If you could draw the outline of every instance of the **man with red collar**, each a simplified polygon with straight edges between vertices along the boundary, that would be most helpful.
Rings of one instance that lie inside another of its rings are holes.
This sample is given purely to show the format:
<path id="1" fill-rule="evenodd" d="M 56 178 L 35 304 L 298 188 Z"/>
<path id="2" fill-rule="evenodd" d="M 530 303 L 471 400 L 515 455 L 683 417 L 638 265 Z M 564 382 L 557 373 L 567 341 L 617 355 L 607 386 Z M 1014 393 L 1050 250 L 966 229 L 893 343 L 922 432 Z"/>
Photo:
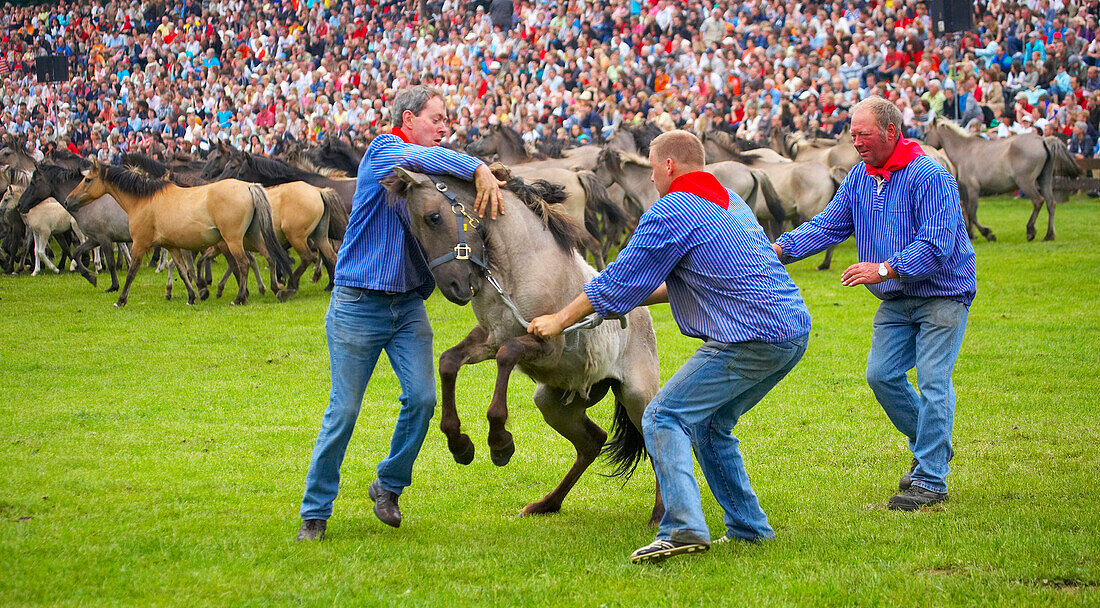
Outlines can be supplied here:
<path id="1" fill-rule="evenodd" d="M 651 142 L 652 179 L 662 197 L 640 217 L 636 232 L 614 262 L 584 286 L 584 291 L 560 312 L 533 319 L 528 330 L 545 339 L 594 311 L 603 316 L 622 315 L 639 305 L 667 302 L 682 333 L 706 341 L 662 388 L 647 407 L 641 421 L 647 449 L 653 462 L 666 510 L 655 541 L 631 554 L 632 562 L 658 562 L 670 556 L 708 550 L 711 541 L 702 510 L 700 492 L 693 474 L 693 448 L 713 494 L 725 512 L 726 533 L 718 542 L 733 539 L 756 541 L 775 536 L 751 487 L 732 430 L 740 417 L 757 403 L 799 362 L 807 345 L 811 318 L 795 284 L 776 258 L 752 212 L 738 195 L 724 188 L 713 175 L 704 171 L 704 149 L 694 134 L 682 130 L 664 133 Z"/>
<path id="2" fill-rule="evenodd" d="M 303 521 L 297 540 L 322 540 L 338 489 L 340 467 L 357 418 L 366 387 L 381 351 L 385 350 L 402 388 L 401 405 L 388 456 L 377 466 L 377 478 L 368 489 L 377 518 L 395 528 L 402 522 L 397 498 L 411 482 L 412 467 L 422 445 L 436 404 L 432 333 L 424 302 L 436 286 L 420 245 L 406 230 L 407 220 L 403 206 L 389 204 L 381 181 L 397 166 L 427 173 L 448 174 L 476 182 L 476 212 L 489 211 L 495 218 L 502 202 L 500 183 L 481 161 L 438 145 L 449 130 L 448 112 L 438 90 L 416 85 L 400 92 L 392 102 L 393 132 L 375 137 L 361 161 L 348 227 L 337 258 L 333 293 L 325 320 L 330 359 L 332 391 L 309 467 L 300 513 Z"/>
<path id="3" fill-rule="evenodd" d="M 902 139 L 902 114 L 891 101 L 871 96 L 854 106 L 851 131 L 856 149 L 863 160 L 846 177 L 829 205 L 818 216 L 776 239 L 774 250 L 784 263 L 804 258 L 855 235 L 859 262 L 845 270 L 841 279 L 844 286 L 864 285 L 882 301 L 873 321 L 873 334 L 866 375 L 875 396 L 896 428 L 908 438 L 914 461 L 888 504 L 890 509 L 910 511 L 948 500 L 946 479 L 952 454 L 951 437 L 955 405 L 951 374 L 963 339 L 969 308 L 976 294 L 975 255 L 965 229 L 960 208 L 958 187 L 952 175 L 922 153 L 918 143 Z M 915 366 L 919 395 L 906 376 Z"/>

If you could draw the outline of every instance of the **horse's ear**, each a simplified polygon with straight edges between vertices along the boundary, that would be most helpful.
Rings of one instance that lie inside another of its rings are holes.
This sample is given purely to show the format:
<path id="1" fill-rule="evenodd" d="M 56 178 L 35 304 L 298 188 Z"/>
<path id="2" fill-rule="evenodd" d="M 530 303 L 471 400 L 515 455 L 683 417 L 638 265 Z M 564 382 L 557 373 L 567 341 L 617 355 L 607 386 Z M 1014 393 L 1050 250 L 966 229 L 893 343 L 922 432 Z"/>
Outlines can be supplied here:
<path id="1" fill-rule="evenodd" d="M 405 198 L 410 188 L 420 183 L 422 178 L 415 174 L 401 167 L 395 167 L 390 175 L 382 180 L 382 185 L 392 194 L 400 198 Z"/>

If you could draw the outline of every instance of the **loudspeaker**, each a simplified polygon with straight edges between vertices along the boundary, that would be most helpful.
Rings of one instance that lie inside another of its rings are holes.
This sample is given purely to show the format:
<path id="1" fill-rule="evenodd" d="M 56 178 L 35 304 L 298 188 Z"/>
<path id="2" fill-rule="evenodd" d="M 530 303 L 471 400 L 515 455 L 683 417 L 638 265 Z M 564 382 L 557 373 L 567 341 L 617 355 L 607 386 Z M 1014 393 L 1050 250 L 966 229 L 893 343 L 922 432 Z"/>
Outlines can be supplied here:
<path id="1" fill-rule="evenodd" d="M 42 82 L 69 81 L 69 66 L 68 57 L 61 55 L 45 55 L 37 58 L 35 68 L 37 80 Z"/>
<path id="2" fill-rule="evenodd" d="M 929 12 L 934 33 L 938 36 L 948 33 L 972 30 L 973 26 L 974 0 L 929 0 Z"/>

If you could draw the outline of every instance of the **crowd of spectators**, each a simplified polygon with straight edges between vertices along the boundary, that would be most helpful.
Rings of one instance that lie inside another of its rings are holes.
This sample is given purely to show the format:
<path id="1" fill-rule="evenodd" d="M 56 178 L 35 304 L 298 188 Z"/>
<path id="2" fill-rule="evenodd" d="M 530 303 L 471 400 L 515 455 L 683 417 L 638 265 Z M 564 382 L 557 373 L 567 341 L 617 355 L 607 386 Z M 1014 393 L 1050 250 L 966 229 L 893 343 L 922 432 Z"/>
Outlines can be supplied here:
<path id="1" fill-rule="evenodd" d="M 352 0 L 62 0 L 28 6 L 5 5 L 0 20 L 0 101 L 4 132 L 25 135 L 35 153 L 59 146 L 109 162 L 128 150 L 196 153 L 221 140 L 255 153 L 277 154 L 292 140 L 309 143 L 337 137 L 360 146 L 388 127 L 388 106 L 395 92 L 408 84 L 425 83 L 441 89 L 454 117 L 451 145 L 461 146 L 491 124 L 511 125 L 529 142 L 554 139 L 581 142 L 598 140 L 620 123 L 655 122 L 663 128 L 718 129 L 761 143 L 779 128 L 815 136 L 839 134 L 847 124 L 849 106 L 873 92 L 894 100 L 903 111 L 909 136 L 919 137 L 933 116 L 945 115 L 986 138 L 1033 132 L 1064 137 L 1075 154 L 1093 156 L 1100 124 L 1100 31 L 1097 0 L 977 1 L 972 31 L 935 37 L 926 2 L 907 0 L 680 2 L 668 0 L 402 1 Z M 35 61 L 45 55 L 67 55 L 71 72 L 68 81 L 38 82 Z"/>

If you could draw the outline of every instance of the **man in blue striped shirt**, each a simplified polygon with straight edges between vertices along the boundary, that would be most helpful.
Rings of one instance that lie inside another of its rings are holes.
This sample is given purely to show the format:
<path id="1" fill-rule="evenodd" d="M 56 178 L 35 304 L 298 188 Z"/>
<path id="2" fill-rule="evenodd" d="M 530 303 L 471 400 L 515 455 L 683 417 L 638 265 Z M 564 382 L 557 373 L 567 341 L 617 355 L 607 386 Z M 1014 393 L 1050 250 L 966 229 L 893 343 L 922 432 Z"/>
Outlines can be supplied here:
<path id="1" fill-rule="evenodd" d="M 782 261 L 789 262 L 809 256 L 855 235 L 859 262 L 842 273 L 843 286 L 865 285 L 882 302 L 873 322 L 873 334 L 866 375 L 875 396 L 896 428 L 907 436 L 914 460 L 888 505 L 891 509 L 911 511 L 946 500 L 955 400 L 951 375 L 962 342 L 969 310 L 976 293 L 975 255 L 966 231 L 960 207 L 958 187 L 951 174 L 922 153 L 918 144 L 901 138 L 902 114 L 892 103 L 880 97 L 869 97 L 854 107 L 851 132 L 862 161 L 846 177 L 830 204 L 818 216 L 778 238 L 773 246 Z M 920 393 L 916 392 L 905 374 L 915 366 Z"/>
<path id="2" fill-rule="evenodd" d="M 807 346 L 811 319 L 798 290 L 771 250 L 763 231 L 744 202 L 704 170 L 704 152 L 701 142 L 687 131 L 670 131 L 651 142 L 652 178 L 662 197 L 641 217 L 636 231 L 615 262 L 585 285 L 582 293 L 562 311 L 534 319 L 528 331 L 547 338 L 595 310 L 601 316 L 622 315 L 639 305 L 669 301 L 673 317 L 683 333 L 706 341 L 660 390 L 643 413 L 642 426 L 648 452 L 652 459 L 666 509 L 655 541 L 631 554 L 634 563 L 661 561 L 669 556 L 708 550 L 710 542 L 692 462 L 693 448 L 710 487 L 725 513 L 726 534 L 721 539 L 763 540 L 775 535 L 750 485 L 732 429 L 742 415 L 760 401 L 800 360 Z"/>
<path id="3" fill-rule="evenodd" d="M 480 160 L 438 146 L 449 130 L 447 110 L 439 92 L 426 86 L 413 86 L 397 94 L 392 106 L 393 132 L 373 139 L 361 162 L 348 228 L 337 259 L 335 286 L 325 321 L 332 383 L 330 399 L 312 455 L 300 512 L 303 521 L 297 540 L 322 540 L 338 489 L 340 468 L 360 409 L 366 387 L 381 351 L 385 350 L 401 385 L 400 409 L 388 456 L 377 466 L 377 478 L 368 489 L 376 517 L 395 528 L 402 522 L 397 498 L 411 482 L 412 467 L 422 445 L 436 404 L 431 330 L 424 303 L 435 287 L 421 247 L 406 230 L 405 208 L 387 203 L 387 192 L 380 183 L 397 166 L 427 173 L 448 174 L 475 182 L 479 215 L 488 207 L 495 218 L 502 201 L 500 183 Z"/>

